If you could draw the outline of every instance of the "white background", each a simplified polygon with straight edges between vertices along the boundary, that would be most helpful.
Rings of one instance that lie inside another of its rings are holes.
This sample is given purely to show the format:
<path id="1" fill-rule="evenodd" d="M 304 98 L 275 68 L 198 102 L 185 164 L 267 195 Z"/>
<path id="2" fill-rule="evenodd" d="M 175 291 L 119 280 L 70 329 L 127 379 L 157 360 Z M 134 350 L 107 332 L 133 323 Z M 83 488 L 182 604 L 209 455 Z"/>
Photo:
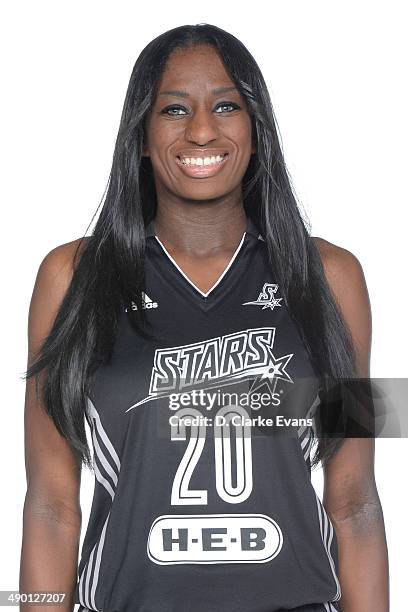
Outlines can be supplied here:
<path id="1" fill-rule="evenodd" d="M 25 482 L 23 436 L 24 383 L 19 379 L 26 366 L 27 313 L 35 276 L 43 256 L 54 247 L 82 236 L 102 197 L 108 177 L 121 110 L 132 67 L 142 48 L 153 38 L 171 27 L 189 23 L 208 22 L 222 27 L 241 39 L 257 60 L 268 84 L 283 143 L 284 152 L 298 198 L 312 223 L 312 233 L 354 252 L 363 266 L 370 295 L 373 315 L 373 341 L 371 371 L 372 377 L 407 377 L 405 312 L 407 308 L 406 269 L 406 175 L 407 155 L 406 21 L 404 2 L 294 0 L 240 3 L 204 2 L 46 1 L 26 2 L 2 2 L 0 41 L 2 95 L 1 100 L 2 237 L 1 248 L 2 299 L 1 304 L 2 379 L 1 448 L 2 481 L 0 590 L 17 590 Z M 405 580 L 407 540 L 406 522 L 406 470 L 407 440 L 376 440 L 376 478 L 385 516 L 390 559 L 392 612 L 402 612 L 406 609 Z M 83 538 L 91 502 L 92 474 L 83 473 Z M 312 476 L 317 489 L 321 492 L 322 470 Z"/>

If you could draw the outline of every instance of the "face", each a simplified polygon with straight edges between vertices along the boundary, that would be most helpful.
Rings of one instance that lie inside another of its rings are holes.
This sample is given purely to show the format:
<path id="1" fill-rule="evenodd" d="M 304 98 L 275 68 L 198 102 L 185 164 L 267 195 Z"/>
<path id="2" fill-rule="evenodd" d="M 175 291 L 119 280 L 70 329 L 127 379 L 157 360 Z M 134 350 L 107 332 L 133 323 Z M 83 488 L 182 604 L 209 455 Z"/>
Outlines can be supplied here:
<path id="1" fill-rule="evenodd" d="M 243 99 L 224 67 L 222 61 L 213 47 L 205 45 L 186 49 L 177 49 L 170 56 L 158 88 L 158 94 L 146 122 L 144 156 L 150 156 L 158 198 L 169 194 L 183 199 L 204 200 L 218 198 L 235 191 L 241 193 L 241 182 L 249 163 L 250 157 L 255 151 L 252 141 L 251 120 Z"/>

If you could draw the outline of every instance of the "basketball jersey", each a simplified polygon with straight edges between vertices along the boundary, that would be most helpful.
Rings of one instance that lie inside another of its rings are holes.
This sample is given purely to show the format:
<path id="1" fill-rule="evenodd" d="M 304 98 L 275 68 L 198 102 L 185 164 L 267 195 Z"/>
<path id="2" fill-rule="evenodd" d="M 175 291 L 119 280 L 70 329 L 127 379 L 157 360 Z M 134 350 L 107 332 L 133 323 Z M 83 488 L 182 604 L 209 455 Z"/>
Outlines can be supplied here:
<path id="1" fill-rule="evenodd" d="M 123 306 L 111 361 L 97 369 L 91 380 L 86 416 L 92 437 L 95 486 L 89 521 L 82 546 L 75 595 L 80 610 L 115 612 L 266 612 L 296 609 L 334 611 L 340 598 L 337 542 L 333 526 L 312 484 L 310 454 L 315 432 L 312 416 L 319 402 L 319 379 L 273 276 L 265 241 L 249 216 L 244 234 L 226 269 L 211 289 L 204 293 L 187 277 L 155 234 L 153 220 L 146 229 L 145 289 L 142 303 L 155 338 L 144 338 L 131 327 L 127 309 Z"/>

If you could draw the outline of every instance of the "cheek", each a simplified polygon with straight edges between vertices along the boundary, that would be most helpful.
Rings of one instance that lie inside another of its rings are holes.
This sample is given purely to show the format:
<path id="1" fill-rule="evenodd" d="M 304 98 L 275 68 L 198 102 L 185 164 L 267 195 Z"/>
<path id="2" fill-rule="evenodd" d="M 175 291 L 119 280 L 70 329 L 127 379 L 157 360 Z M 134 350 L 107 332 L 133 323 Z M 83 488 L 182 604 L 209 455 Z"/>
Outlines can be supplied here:
<path id="1" fill-rule="evenodd" d="M 173 161 L 168 151 L 168 145 L 155 139 L 155 141 L 150 152 L 150 158 L 153 172 L 155 179 L 168 185 L 170 185 L 174 179 L 175 173 L 178 171 L 175 163 L 173 168 Z"/>
<path id="2" fill-rule="evenodd" d="M 152 164 L 162 166 L 169 163 L 169 155 L 168 150 L 177 138 L 178 136 L 175 129 L 165 129 L 158 127 L 149 134 L 149 147 Z"/>
<path id="3" fill-rule="evenodd" d="M 249 118 L 248 120 L 243 122 L 237 127 L 236 134 L 236 142 L 242 154 L 246 155 L 251 152 L 252 144 L 252 126 Z"/>

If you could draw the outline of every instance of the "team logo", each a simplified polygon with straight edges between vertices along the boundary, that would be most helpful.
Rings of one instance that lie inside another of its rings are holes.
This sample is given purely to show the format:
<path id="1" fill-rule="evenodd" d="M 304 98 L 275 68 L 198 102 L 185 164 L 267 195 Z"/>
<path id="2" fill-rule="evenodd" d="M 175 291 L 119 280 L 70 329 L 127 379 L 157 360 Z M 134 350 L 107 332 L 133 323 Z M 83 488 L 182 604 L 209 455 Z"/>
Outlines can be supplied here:
<path id="1" fill-rule="evenodd" d="M 157 302 L 152 300 L 146 293 L 142 292 L 142 308 L 145 309 L 154 309 L 158 307 L 158 303 Z M 132 300 L 131 305 L 132 310 L 137 310 L 137 306 L 135 302 L 133 301 Z M 128 309 L 129 308 L 125 308 L 126 313 Z"/>
<path id="2" fill-rule="evenodd" d="M 278 284 L 265 283 L 262 290 L 258 296 L 257 300 L 245 302 L 243 305 L 255 305 L 262 306 L 262 309 L 270 308 L 272 310 L 277 306 L 281 306 L 281 302 L 283 298 L 275 298 L 275 294 L 278 289 Z"/>
<path id="3" fill-rule="evenodd" d="M 161 349 L 156 349 L 154 358 L 148 395 L 127 409 L 126 412 L 149 401 L 194 389 L 198 387 L 206 389 L 216 386 L 228 385 L 235 381 L 254 380 L 251 390 L 269 382 L 273 394 L 278 379 L 293 383 L 292 377 L 285 370 L 294 353 L 277 357 L 273 350 L 276 327 L 263 327 L 261 328 L 249 329 L 191 344 Z"/>

